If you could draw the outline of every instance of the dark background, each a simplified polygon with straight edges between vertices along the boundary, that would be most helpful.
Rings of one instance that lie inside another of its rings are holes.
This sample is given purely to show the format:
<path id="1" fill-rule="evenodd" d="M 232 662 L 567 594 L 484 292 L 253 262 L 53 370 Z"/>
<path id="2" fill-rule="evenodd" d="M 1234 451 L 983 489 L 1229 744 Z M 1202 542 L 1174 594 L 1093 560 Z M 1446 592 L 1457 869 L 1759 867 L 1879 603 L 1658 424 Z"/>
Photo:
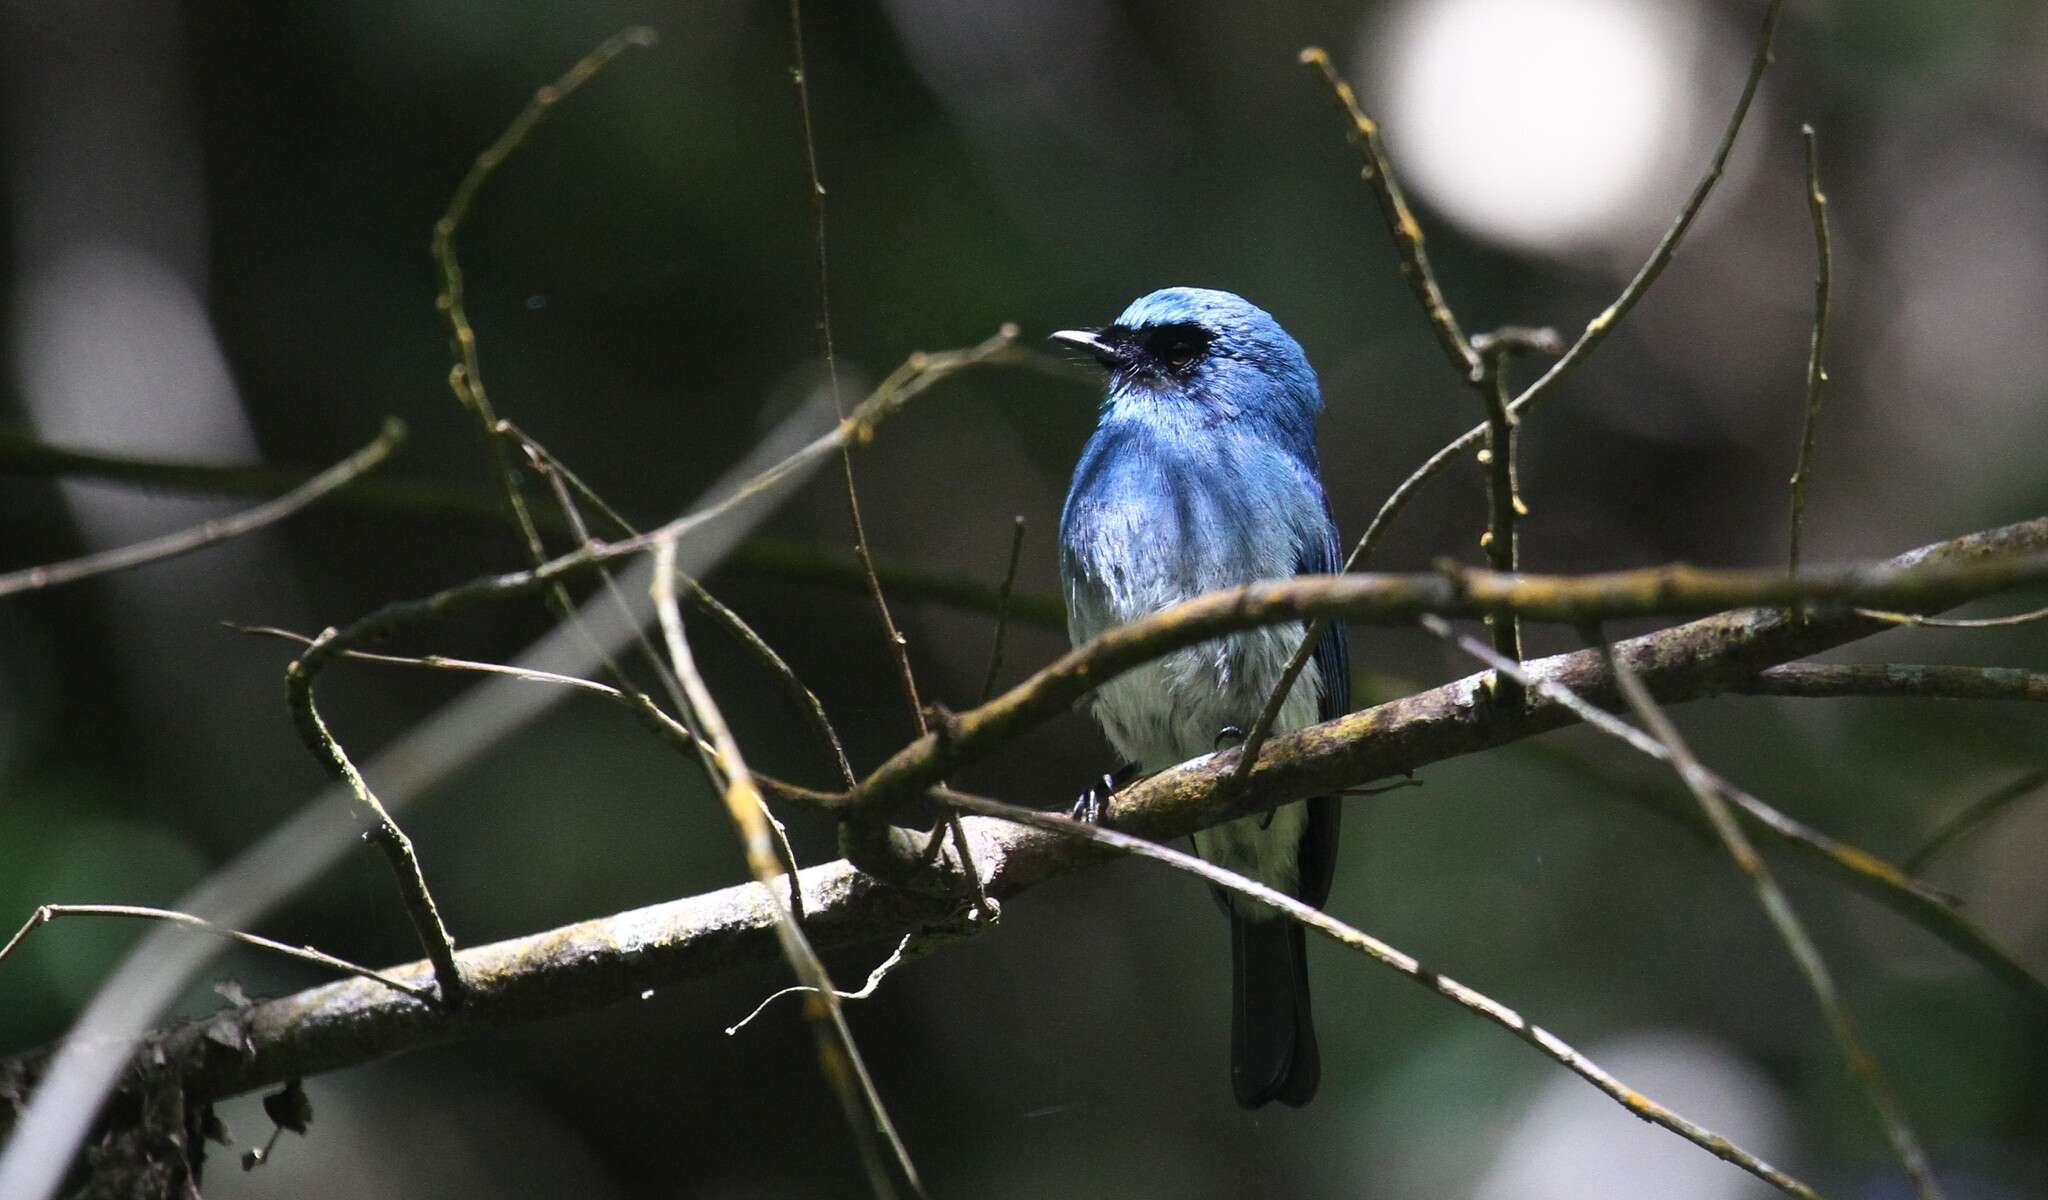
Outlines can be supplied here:
<path id="1" fill-rule="evenodd" d="M 782 6 L 140 3 L 11 6 L 0 22 L 0 165 L 5 167 L 0 424 L 50 442 L 176 460 L 325 464 L 400 415 L 414 436 L 387 475 L 490 494 L 473 422 L 450 398 L 427 234 L 462 171 L 536 86 L 630 21 L 662 33 L 564 106 L 486 187 L 461 241 L 493 399 L 628 514 L 649 524 L 676 513 L 817 384 L 814 251 Z M 1421 458 L 1478 418 L 1408 296 L 1340 122 L 1293 56 L 1325 43 L 1387 125 L 1449 297 L 1469 329 L 1549 321 L 1570 335 L 1614 295 L 1696 178 L 1742 79 L 1760 4 L 1546 2 L 1497 61 L 1596 54 L 1604 28 L 1651 30 L 1619 60 L 1663 91 L 1562 100 L 1507 71 L 1463 73 L 1423 54 L 1419 12 L 1484 33 L 1506 18 L 1489 6 L 893 3 L 805 13 L 841 370 L 854 397 L 911 351 L 1108 322 L 1131 297 L 1167 283 L 1229 287 L 1270 309 L 1303 343 L 1324 380 L 1324 471 L 1347 539 Z M 1878 555 L 2044 511 L 2048 425 L 2048 10 L 2028 3 L 1795 3 L 1728 177 L 1661 286 L 1524 430 L 1528 569 L 1782 562 L 1814 276 L 1797 127 L 1817 124 L 1836 237 L 1833 378 L 1808 513 L 1811 560 Z M 1308 1111 L 1240 1112 L 1228 1097 L 1225 930 L 1196 882 L 1123 863 L 1021 897 L 993 934 L 904 968 L 849 1017 L 935 1195 L 1755 1196 L 1755 1182 L 1625 1115 L 1526 1047 L 1350 956 L 1313 952 L 1325 1089 Z M 1905 1187 L 1790 962 L 1724 859 L 1635 800 L 1679 795 L 1656 765 L 1579 731 L 1422 771 L 1423 787 L 1351 803 L 1333 911 L 1538 1018 L 1628 1080 L 1840 1196 L 1903 1197 Z M 291 733 L 279 681 L 287 649 L 221 631 L 221 618 L 314 629 L 523 559 L 506 526 L 460 515 L 372 513 L 342 498 L 265 535 L 178 562 L 0 605 L 0 922 L 45 901 L 167 903 L 300 805 L 324 780 Z M 787 973 L 764 966 L 619 1007 L 313 1080 L 314 1130 L 249 1176 L 219 1158 L 210 1196 L 858 1194 L 856 1161 L 793 1003 L 722 1035 Z M 458 940 L 473 944 L 739 881 L 743 865 L 701 776 L 612 708 L 573 699 L 414 806 L 406 821 Z M 1898 918 L 1786 864 L 1786 877 L 1957 1199 L 2048 1189 L 2048 1023 L 2014 994 Z M 2013 706 L 1727 698 L 1677 714 L 1707 762 L 1797 816 L 1887 856 L 1905 855 L 1942 816 L 2042 760 L 2043 715 Z M 878 557 L 995 583 L 1014 514 L 1028 521 L 1019 590 L 1053 596 L 1057 506 L 1094 412 L 1087 378 L 998 370 L 943 383 L 855 460 Z M 709 578 L 813 686 L 866 769 L 911 734 L 871 607 L 854 589 L 736 569 Z M 0 474 L 0 569 L 53 560 L 183 525 L 232 502 Z M 1930 872 L 2039 969 L 2048 969 L 2048 806 L 2033 805 L 1968 839 Z M 79 920 L 42 931 L 0 968 L 0 1051 L 54 1038 L 138 931 Z M 364 962 L 409 959 L 417 949 L 383 865 L 359 851 L 260 928 Z M 754 764 L 820 786 L 832 777 L 771 682 L 708 628 L 698 647 Z M 1060 719 L 958 781 L 1021 803 L 1060 804 L 1111 761 L 1090 723 Z M 467 682 L 344 666 L 328 677 L 323 708 L 362 761 Z M 895 605 L 929 699 L 971 705 L 989 654 L 990 617 L 901 594 Z M 1482 476 L 1462 466 L 1428 489 L 1375 559 L 1390 570 L 1480 554 Z M 1892 633 L 1842 658 L 2039 665 L 2041 630 Z M 1361 695 L 1470 670 L 1413 631 L 1354 629 Z M 509 659 L 547 625 L 532 603 L 412 635 L 403 648 Z M 763 530 L 846 559 L 844 496 L 827 470 Z M 316 981 L 294 964 L 238 953 L 215 969 L 263 995 Z M 1016 626 L 1002 680 L 1011 683 L 1065 647 L 1059 629 Z M 804 862 L 833 856 L 830 827 L 792 813 Z M 1635 131 L 1636 167 L 1596 154 L 1608 121 Z M 1598 214 L 1555 191 L 1619 178 Z M 226 1111 L 244 1144 L 269 1130 L 249 1099 Z M 849 986 L 888 950 L 836 959 Z M 1608 81 L 1597 54 L 1560 82 Z"/>

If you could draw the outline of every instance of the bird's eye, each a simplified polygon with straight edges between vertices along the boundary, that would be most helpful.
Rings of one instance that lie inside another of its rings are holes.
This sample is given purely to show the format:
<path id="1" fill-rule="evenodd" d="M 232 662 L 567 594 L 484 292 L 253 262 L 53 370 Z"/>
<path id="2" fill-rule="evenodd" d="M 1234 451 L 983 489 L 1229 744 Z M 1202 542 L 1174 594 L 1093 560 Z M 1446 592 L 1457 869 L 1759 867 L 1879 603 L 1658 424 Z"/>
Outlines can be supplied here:
<path id="1" fill-rule="evenodd" d="M 1170 327 L 1155 334 L 1149 340 L 1148 348 L 1154 358 L 1169 369 L 1175 371 L 1184 371 L 1198 360 L 1207 348 L 1208 340 L 1197 330 L 1184 327 Z"/>

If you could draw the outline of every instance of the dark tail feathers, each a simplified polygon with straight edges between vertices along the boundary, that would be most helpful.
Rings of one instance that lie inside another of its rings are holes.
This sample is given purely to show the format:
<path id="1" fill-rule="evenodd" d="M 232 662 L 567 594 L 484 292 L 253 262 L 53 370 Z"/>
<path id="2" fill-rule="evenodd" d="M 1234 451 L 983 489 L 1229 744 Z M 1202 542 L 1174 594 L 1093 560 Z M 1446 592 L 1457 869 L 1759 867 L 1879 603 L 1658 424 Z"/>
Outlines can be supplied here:
<path id="1" fill-rule="evenodd" d="M 1237 1101 L 1246 1108 L 1257 1108 L 1275 1099 L 1294 1108 L 1305 1105 L 1313 1097 L 1320 1079 L 1320 1062 L 1311 1014 L 1304 928 L 1294 921 L 1276 917 L 1253 919 L 1231 916 L 1234 975 L 1232 1027 L 1232 1082 Z"/>

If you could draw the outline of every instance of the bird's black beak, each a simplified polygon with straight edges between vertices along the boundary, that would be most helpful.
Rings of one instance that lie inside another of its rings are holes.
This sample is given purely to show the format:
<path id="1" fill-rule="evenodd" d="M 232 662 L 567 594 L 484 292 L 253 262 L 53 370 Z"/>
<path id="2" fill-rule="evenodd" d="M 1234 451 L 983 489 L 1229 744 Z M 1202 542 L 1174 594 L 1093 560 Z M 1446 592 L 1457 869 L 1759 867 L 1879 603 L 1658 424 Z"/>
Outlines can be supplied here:
<path id="1" fill-rule="evenodd" d="M 1051 341 L 1086 352 L 1096 359 L 1102 366 L 1113 369 L 1126 364 L 1128 358 L 1118 347 L 1094 332 L 1075 330 L 1062 330 L 1048 335 Z"/>

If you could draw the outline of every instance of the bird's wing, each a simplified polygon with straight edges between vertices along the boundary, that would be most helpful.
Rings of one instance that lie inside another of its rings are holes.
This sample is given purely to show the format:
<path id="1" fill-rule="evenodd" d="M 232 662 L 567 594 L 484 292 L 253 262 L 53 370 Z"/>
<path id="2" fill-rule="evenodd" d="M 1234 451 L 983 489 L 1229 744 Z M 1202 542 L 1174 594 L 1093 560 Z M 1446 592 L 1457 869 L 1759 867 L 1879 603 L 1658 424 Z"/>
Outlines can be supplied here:
<path id="1" fill-rule="evenodd" d="M 1338 797 L 1322 797 L 1308 801 L 1308 819 L 1299 848 L 1299 870 L 1302 899 L 1319 907 L 1326 903 L 1334 874 L 1342 803 Z M 1318 719 L 1325 722 L 1350 712 L 1350 689 L 1347 636 L 1343 620 L 1333 620 L 1315 646 L 1314 657 L 1320 678 Z M 1336 530 L 1325 501 L 1321 538 L 1309 539 L 1297 568 L 1297 574 L 1337 574 L 1342 564 Z"/>

